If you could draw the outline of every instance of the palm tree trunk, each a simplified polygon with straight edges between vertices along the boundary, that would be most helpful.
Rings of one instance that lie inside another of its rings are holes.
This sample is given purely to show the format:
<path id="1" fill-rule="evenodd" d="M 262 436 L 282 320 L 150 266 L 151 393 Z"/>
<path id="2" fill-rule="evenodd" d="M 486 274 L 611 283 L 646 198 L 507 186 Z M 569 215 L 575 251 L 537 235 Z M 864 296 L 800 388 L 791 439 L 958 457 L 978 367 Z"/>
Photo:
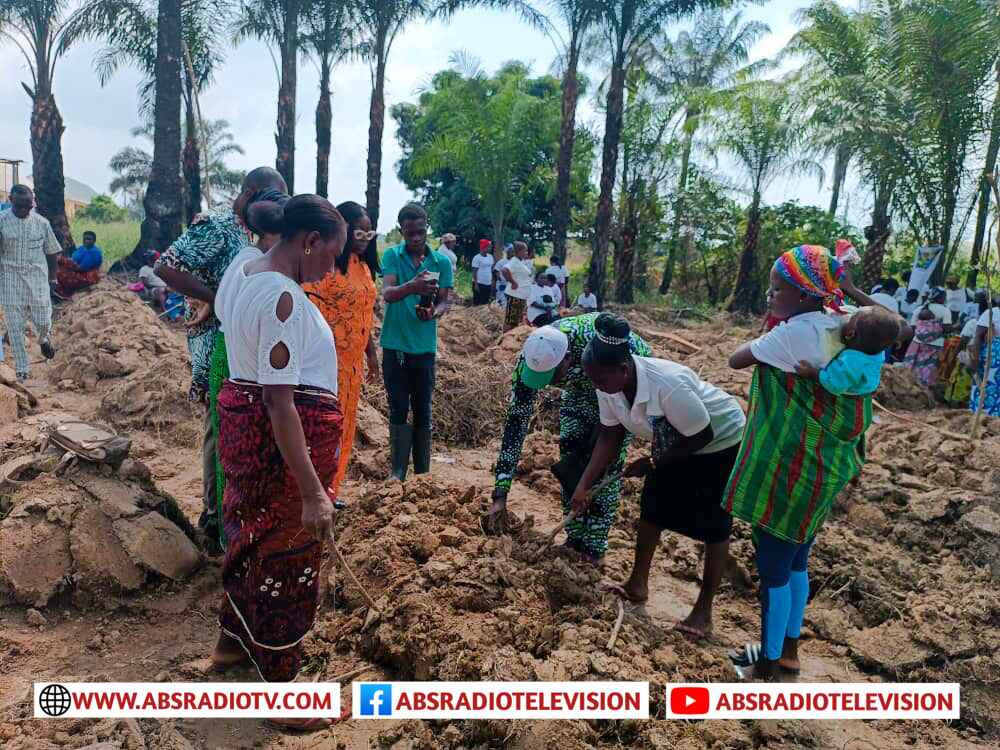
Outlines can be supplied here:
<path id="1" fill-rule="evenodd" d="M 741 256 L 737 279 L 727 310 L 731 312 L 745 314 L 763 312 L 763 302 L 757 270 L 757 260 L 756 253 L 760 227 L 760 190 L 755 190 L 752 203 L 749 210 L 743 251 Z"/>
<path id="2" fill-rule="evenodd" d="M 132 263 L 141 262 L 141 255 L 148 249 L 165 250 L 181 233 L 182 208 L 181 204 L 182 184 L 180 171 L 181 151 L 181 57 L 182 53 L 181 30 L 181 0 L 158 0 L 156 86 L 154 109 L 154 149 L 149 181 L 143 202 L 146 217 L 141 226 L 140 240 L 132 254 Z"/>
<path id="3" fill-rule="evenodd" d="M 828 217 L 835 218 L 839 203 L 840 196 L 846 176 L 851 154 L 851 149 L 849 145 L 842 144 L 837 147 L 835 153 L 832 192 L 830 205 L 828 211 Z"/>
<path id="4" fill-rule="evenodd" d="M 185 213 L 186 223 L 190 225 L 195 215 L 200 212 L 202 199 L 201 190 L 200 154 L 196 133 L 197 123 L 193 101 L 193 90 L 190 79 L 187 77 L 187 91 L 184 97 L 185 109 L 185 136 L 182 157 L 182 169 L 186 188 Z"/>
<path id="5" fill-rule="evenodd" d="M 685 114 L 685 136 L 682 154 L 680 174 L 678 180 L 677 197 L 674 207 L 674 218 L 673 225 L 664 272 L 659 289 L 661 295 L 667 294 L 672 283 L 680 237 L 682 220 L 684 216 L 686 203 L 685 194 L 689 171 L 689 165 L 693 142 L 693 134 L 689 129 L 689 121 L 694 117 L 698 116 L 698 112 L 688 109 Z"/>
<path id="6" fill-rule="evenodd" d="M 623 106 L 625 70 L 621 54 L 616 56 L 611 71 L 610 86 L 607 99 L 605 131 L 603 147 L 599 197 L 596 214 L 592 256 L 588 281 L 599 300 L 603 302 L 606 291 L 607 257 L 613 214 L 613 198 L 619 147 L 623 122 Z"/>
<path id="7" fill-rule="evenodd" d="M 378 40 L 379 48 L 377 53 L 375 73 L 370 105 L 370 121 L 367 166 L 366 199 L 366 209 L 372 223 L 373 228 L 377 227 L 379 214 L 382 150 L 385 111 L 384 92 L 386 58 L 385 40 Z"/>
<path id="8" fill-rule="evenodd" d="M 277 149 L 276 168 L 285 180 L 290 194 L 294 194 L 294 166 L 298 40 L 299 0 L 284 0 L 283 37 L 281 47 L 281 78 L 277 102 L 276 145 Z"/>
<path id="9" fill-rule="evenodd" d="M 61 139 L 65 129 L 51 89 L 47 64 L 39 67 L 39 84 L 34 91 L 24 86 L 33 103 L 30 124 L 30 142 L 32 153 L 33 181 L 38 213 L 48 219 L 59 242 L 66 251 L 75 248 L 65 210 L 65 183 Z"/>
<path id="10" fill-rule="evenodd" d="M 864 229 L 867 244 L 866 251 L 862 260 L 862 275 L 865 288 L 870 288 L 882 278 L 884 256 L 887 243 L 891 233 L 891 218 L 888 213 L 890 195 L 889 190 L 876 186 L 874 206 L 872 212 L 872 224 Z"/>
<path id="11" fill-rule="evenodd" d="M 327 198 L 329 176 L 329 163 L 331 144 L 331 135 L 332 115 L 330 81 L 331 70 L 329 56 L 324 54 L 321 64 L 320 94 L 316 109 L 315 120 L 317 149 L 316 162 L 316 194 Z"/>
<path id="12" fill-rule="evenodd" d="M 985 177 L 994 174 L 1000 149 L 1000 65 L 997 65 L 998 90 L 995 96 L 992 109 L 990 134 L 980 186 L 976 224 L 970 260 L 970 265 L 965 285 L 970 288 L 975 288 L 977 283 L 978 269 L 984 245 L 988 218 L 991 202 L 991 191 Z"/>
<path id="13" fill-rule="evenodd" d="M 562 82 L 562 110 L 559 148 L 557 160 L 557 175 L 555 201 L 553 219 L 553 257 L 565 259 L 567 235 L 570 217 L 570 192 L 572 159 L 575 137 L 575 117 L 579 90 L 578 69 L 580 49 L 579 30 L 573 27 L 569 46 L 569 55 Z"/>

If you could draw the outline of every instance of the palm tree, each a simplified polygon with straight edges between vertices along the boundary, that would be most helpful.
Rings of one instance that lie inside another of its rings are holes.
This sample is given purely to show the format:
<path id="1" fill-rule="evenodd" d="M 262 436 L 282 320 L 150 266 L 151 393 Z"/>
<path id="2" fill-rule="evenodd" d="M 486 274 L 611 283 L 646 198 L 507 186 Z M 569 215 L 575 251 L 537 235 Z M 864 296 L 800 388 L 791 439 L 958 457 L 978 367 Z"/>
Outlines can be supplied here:
<path id="1" fill-rule="evenodd" d="M 307 19 L 303 45 L 306 51 L 316 62 L 320 75 L 319 87 L 320 91 L 315 117 L 317 151 L 316 160 L 316 193 L 326 198 L 328 189 L 332 115 L 330 82 L 332 71 L 337 65 L 355 51 L 354 30 L 352 24 L 352 8 L 350 4 L 337 0 L 318 0 Z"/>
<path id="2" fill-rule="evenodd" d="M 181 63 L 183 46 L 181 0 L 159 0 L 157 22 L 157 50 L 154 110 L 154 148 L 149 181 L 144 200 L 145 217 L 142 222 L 139 241 L 132 255 L 134 259 L 149 248 L 164 251 L 181 233 L 182 203 L 182 185 L 180 173 L 181 141 Z"/>
<path id="3" fill-rule="evenodd" d="M 208 199 L 210 182 L 205 181 L 201 151 L 207 134 L 203 130 L 198 103 L 198 93 L 211 84 L 215 71 L 223 61 L 223 37 L 217 19 L 226 7 L 226 0 L 182 0 L 183 57 L 182 62 L 182 93 L 184 104 L 184 144 L 182 152 L 182 170 L 187 188 L 185 200 L 187 222 L 201 209 L 203 185 Z M 155 93 L 156 67 L 156 6 L 149 0 L 88 0 L 68 21 L 79 37 L 104 39 L 106 46 L 95 55 L 95 64 L 102 87 L 124 64 L 136 65 L 144 75 L 139 87 L 139 108 L 141 116 L 151 119 Z"/>
<path id="4" fill-rule="evenodd" d="M 239 14 L 234 26 L 234 38 L 238 42 L 248 39 L 258 39 L 278 47 L 280 61 L 275 142 L 277 150 L 275 167 L 285 180 L 290 192 L 294 191 L 295 129 L 296 111 L 297 60 L 302 39 L 300 24 L 308 18 L 314 0 L 241 0 Z"/>
<path id="5" fill-rule="evenodd" d="M 563 46 L 562 56 L 564 61 L 562 80 L 562 111 L 556 181 L 555 203 L 553 214 L 553 257 L 565 259 L 567 235 L 570 221 L 570 193 L 573 153 L 576 130 L 576 110 L 580 92 L 580 83 L 578 71 L 582 49 L 588 33 L 599 19 L 597 0 L 552 0 L 568 32 L 568 37 Z"/>
<path id="6" fill-rule="evenodd" d="M 970 288 L 975 288 L 978 277 L 978 271 L 985 239 L 987 223 L 991 201 L 991 190 L 987 178 L 995 173 L 1000 149 L 1000 62 L 996 67 L 996 87 L 991 111 L 989 137 L 979 188 L 977 216 L 970 259 L 970 264 L 965 285 Z"/>
<path id="7" fill-rule="evenodd" d="M 754 21 L 744 22 L 741 12 L 734 13 L 728 20 L 722 11 L 712 10 L 698 13 L 693 21 L 691 31 L 681 31 L 675 40 L 662 33 L 652 44 L 656 53 L 651 72 L 652 79 L 664 92 L 681 98 L 681 130 L 682 134 L 681 161 L 673 210 L 673 222 L 665 268 L 659 292 L 666 295 L 671 285 L 679 247 L 682 221 L 686 219 L 685 200 L 694 135 L 707 115 L 717 108 L 729 89 L 739 80 L 752 78 L 766 63 L 747 64 L 751 47 L 771 30 L 766 24 Z"/>
<path id="8" fill-rule="evenodd" d="M 716 146 L 730 156 L 746 175 L 752 197 L 747 213 L 747 224 L 737 278 L 728 308 L 730 312 L 759 313 L 763 310 L 760 276 L 757 265 L 757 246 L 760 227 L 760 209 L 763 192 L 778 175 L 807 172 L 823 174 L 818 164 L 800 159 L 799 153 L 803 145 L 803 130 L 796 105 L 786 86 L 777 81 L 757 81 L 740 86 L 731 98 L 716 125 Z"/>
<path id="9" fill-rule="evenodd" d="M 147 151 L 135 146 L 127 146 L 115 153 L 109 161 L 109 168 L 115 176 L 109 185 L 109 193 L 114 194 L 121 193 L 126 208 L 134 209 L 141 206 L 142 197 L 148 184 L 152 161 L 152 157 Z"/>
<path id="10" fill-rule="evenodd" d="M 606 290 L 607 260 L 613 214 L 613 199 L 624 113 L 624 91 L 629 60 L 654 37 L 665 23 L 699 7 L 711 7 L 723 4 L 723 0 L 597 0 L 599 5 L 600 24 L 611 51 L 611 65 L 606 107 L 600 190 L 595 219 L 593 249 L 589 277 L 589 282 L 599 298 L 603 300 Z"/>
<path id="11" fill-rule="evenodd" d="M 355 21 L 365 35 L 359 51 L 370 62 L 372 78 L 372 91 L 370 103 L 366 188 L 366 209 L 374 227 L 378 225 L 382 163 L 382 147 L 385 119 L 385 79 L 387 63 L 392 46 L 399 34 L 407 24 L 429 16 L 432 11 L 431 0 L 361 0 L 354 5 Z"/>
<path id="12" fill-rule="evenodd" d="M 33 102 L 29 129 L 32 154 L 32 171 L 38 211 L 49 220 L 57 237 L 64 249 L 75 247 L 65 212 L 65 182 L 61 142 L 64 126 L 53 92 L 53 82 L 56 64 L 77 39 L 65 26 L 69 0 L 3 0 L 0 4 L 0 39 L 11 43 L 24 57 L 32 78 L 31 86 L 22 82 L 22 86 Z"/>

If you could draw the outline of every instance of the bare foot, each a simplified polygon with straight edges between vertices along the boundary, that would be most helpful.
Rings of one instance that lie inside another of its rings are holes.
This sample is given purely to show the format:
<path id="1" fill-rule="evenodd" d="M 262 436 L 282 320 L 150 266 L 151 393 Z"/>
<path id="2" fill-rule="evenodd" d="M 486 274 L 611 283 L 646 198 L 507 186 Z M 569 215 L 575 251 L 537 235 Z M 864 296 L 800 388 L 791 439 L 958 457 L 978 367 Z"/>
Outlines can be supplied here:
<path id="1" fill-rule="evenodd" d="M 675 625 L 675 629 L 681 632 L 692 636 L 696 639 L 704 639 L 708 638 L 712 635 L 713 629 L 711 613 L 711 609 L 704 609 L 694 608 L 686 618 Z"/>
<path id="2" fill-rule="evenodd" d="M 219 639 L 210 659 L 213 671 L 223 672 L 249 663 L 249 656 L 238 641 L 225 633 L 220 633 Z"/>
<path id="3" fill-rule="evenodd" d="M 316 717 L 312 718 L 298 718 L 276 719 L 268 719 L 266 723 L 280 730 L 302 733 L 323 730 L 328 728 L 334 724 L 335 720 L 322 717 Z"/>

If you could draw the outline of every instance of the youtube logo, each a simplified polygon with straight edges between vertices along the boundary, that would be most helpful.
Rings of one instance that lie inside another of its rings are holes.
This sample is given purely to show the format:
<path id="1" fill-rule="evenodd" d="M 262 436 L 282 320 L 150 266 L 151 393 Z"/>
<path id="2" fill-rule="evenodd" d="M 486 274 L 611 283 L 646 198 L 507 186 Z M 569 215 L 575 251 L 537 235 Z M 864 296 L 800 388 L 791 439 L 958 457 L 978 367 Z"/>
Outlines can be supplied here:
<path id="1" fill-rule="evenodd" d="M 710 694 L 707 687 L 691 686 L 681 686 L 670 689 L 670 712 L 675 715 L 699 715 L 708 713 L 710 709 Z"/>

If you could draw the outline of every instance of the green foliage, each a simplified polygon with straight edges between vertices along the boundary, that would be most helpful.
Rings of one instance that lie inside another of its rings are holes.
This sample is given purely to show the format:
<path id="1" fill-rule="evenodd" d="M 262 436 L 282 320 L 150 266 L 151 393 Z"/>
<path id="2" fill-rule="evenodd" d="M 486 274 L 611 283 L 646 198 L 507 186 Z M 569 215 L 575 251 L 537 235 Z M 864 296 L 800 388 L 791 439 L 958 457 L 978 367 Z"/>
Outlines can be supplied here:
<path id="1" fill-rule="evenodd" d="M 98 223 L 91 219 L 82 217 L 78 214 L 71 222 L 71 229 L 74 237 L 81 237 L 83 232 L 87 230 L 94 231 L 97 236 L 97 243 L 103 251 L 104 267 L 108 268 L 116 261 L 121 259 L 130 254 L 137 244 L 140 234 L 140 224 L 136 221 L 118 221 L 110 223 Z"/>
<path id="2" fill-rule="evenodd" d="M 403 149 L 403 157 L 397 164 L 397 173 L 406 186 L 417 192 L 428 209 L 435 232 L 456 232 L 465 253 L 472 252 L 479 238 L 500 235 L 506 242 L 520 237 L 537 244 L 552 237 L 552 218 L 561 106 L 559 82 L 551 76 L 531 77 L 525 65 L 511 62 L 490 78 L 472 64 L 463 71 L 450 69 L 438 73 L 417 104 L 397 104 L 390 112 L 398 124 L 397 137 Z M 593 140 L 586 131 L 578 131 L 574 154 L 571 197 L 574 208 L 583 207 L 590 193 L 589 173 L 593 158 Z"/>
<path id="3" fill-rule="evenodd" d="M 77 212 L 77 217 L 82 220 L 87 220 L 102 224 L 127 221 L 128 215 L 127 209 L 119 206 L 107 195 L 96 195 L 89 204 Z"/>

